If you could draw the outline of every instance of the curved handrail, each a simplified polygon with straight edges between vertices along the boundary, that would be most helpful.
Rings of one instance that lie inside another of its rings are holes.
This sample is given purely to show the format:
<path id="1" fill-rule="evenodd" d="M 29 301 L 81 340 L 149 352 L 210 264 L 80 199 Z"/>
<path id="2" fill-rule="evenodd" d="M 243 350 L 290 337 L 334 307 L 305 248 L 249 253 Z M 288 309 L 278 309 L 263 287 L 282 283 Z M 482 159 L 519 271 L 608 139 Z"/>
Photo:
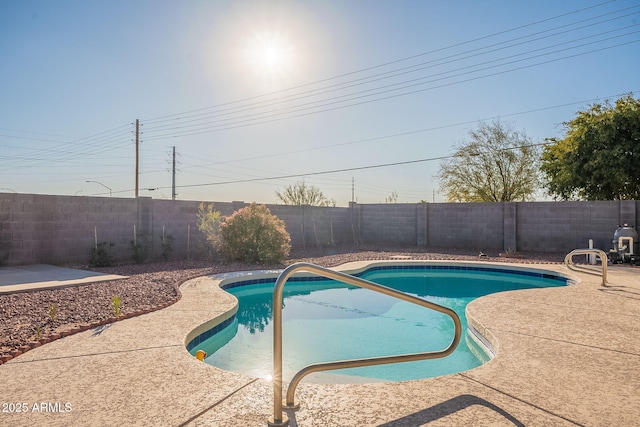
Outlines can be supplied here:
<path id="1" fill-rule="evenodd" d="M 378 292 L 440 312 L 452 318 L 455 328 L 453 340 L 447 348 L 442 351 L 399 355 L 321 363 L 310 365 L 304 368 L 294 375 L 287 392 L 286 407 L 295 409 L 294 397 L 296 388 L 303 377 L 314 372 L 374 365 L 404 362 L 440 358 L 447 356 L 452 353 L 460 342 L 462 331 L 460 318 L 454 310 L 396 290 L 353 276 L 308 263 L 297 263 L 288 267 L 281 272 L 276 281 L 273 293 L 273 321 L 274 335 L 273 360 L 274 410 L 273 417 L 269 421 L 269 426 L 283 426 L 288 425 L 288 420 L 282 411 L 283 407 L 282 396 L 282 304 L 283 288 L 287 280 L 296 272 L 304 271 L 316 274 L 331 279 Z"/>
<path id="2" fill-rule="evenodd" d="M 564 261 L 565 266 L 571 270 L 583 272 L 589 274 L 602 274 L 602 286 L 606 285 L 607 281 L 607 268 L 608 258 L 605 252 L 601 250 L 597 249 L 576 249 L 567 254 Z M 577 265 L 573 263 L 573 256 L 578 255 L 588 255 L 593 254 L 598 256 L 600 258 L 602 267 L 601 272 L 594 271 L 593 269 Z"/>

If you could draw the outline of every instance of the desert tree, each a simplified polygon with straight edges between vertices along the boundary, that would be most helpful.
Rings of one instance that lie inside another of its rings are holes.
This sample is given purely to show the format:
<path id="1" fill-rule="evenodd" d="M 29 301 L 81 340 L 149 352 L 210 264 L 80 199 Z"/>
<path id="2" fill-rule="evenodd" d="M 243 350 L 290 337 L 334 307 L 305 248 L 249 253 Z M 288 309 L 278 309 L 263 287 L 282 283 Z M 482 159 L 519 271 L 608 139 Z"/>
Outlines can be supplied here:
<path id="1" fill-rule="evenodd" d="M 396 190 L 393 190 L 390 196 L 386 197 L 385 199 L 385 203 L 398 203 L 398 194 Z"/>
<path id="2" fill-rule="evenodd" d="M 452 156 L 442 161 L 438 175 L 440 183 L 440 190 L 450 202 L 504 202 L 533 200 L 536 192 L 540 187 L 539 163 L 540 159 L 540 145 L 532 143 L 525 133 L 516 131 L 512 123 L 495 120 L 490 123 L 480 123 L 477 129 L 470 130 L 468 140 L 458 144 Z"/>
<path id="3" fill-rule="evenodd" d="M 327 198 L 319 188 L 315 186 L 306 184 L 304 180 L 290 185 L 281 191 L 276 191 L 277 196 L 285 205 L 299 205 L 322 206 L 335 206 L 336 204 L 335 200 Z"/>

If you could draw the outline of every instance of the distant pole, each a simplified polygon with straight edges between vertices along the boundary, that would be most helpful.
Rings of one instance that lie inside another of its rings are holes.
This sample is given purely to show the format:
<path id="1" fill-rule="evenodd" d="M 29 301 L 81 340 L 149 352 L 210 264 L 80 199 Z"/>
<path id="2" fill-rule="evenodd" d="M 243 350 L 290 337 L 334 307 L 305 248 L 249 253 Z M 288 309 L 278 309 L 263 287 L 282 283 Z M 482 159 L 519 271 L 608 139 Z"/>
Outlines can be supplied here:
<path id="1" fill-rule="evenodd" d="M 176 180 L 176 157 L 175 146 L 173 146 L 173 152 L 172 173 L 172 200 L 176 200 L 176 186 L 175 188 Z"/>
<path id="2" fill-rule="evenodd" d="M 136 119 L 135 128 L 135 150 L 136 154 L 135 163 L 135 198 L 138 198 L 139 194 L 139 119 Z"/>
<path id="3" fill-rule="evenodd" d="M 352 193 L 351 202 L 354 203 L 355 201 L 354 197 L 355 191 L 355 180 L 353 176 L 352 179 Z"/>

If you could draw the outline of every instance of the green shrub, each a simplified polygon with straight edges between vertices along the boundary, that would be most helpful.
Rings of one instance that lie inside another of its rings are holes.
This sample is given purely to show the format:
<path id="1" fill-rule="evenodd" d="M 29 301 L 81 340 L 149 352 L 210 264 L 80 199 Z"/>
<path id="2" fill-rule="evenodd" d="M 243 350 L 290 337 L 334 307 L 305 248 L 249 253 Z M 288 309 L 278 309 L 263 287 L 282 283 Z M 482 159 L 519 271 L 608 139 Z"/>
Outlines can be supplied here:
<path id="1" fill-rule="evenodd" d="M 54 322 L 57 316 L 58 312 L 58 305 L 55 303 L 50 303 L 48 312 L 49 318 L 51 322 Z"/>
<path id="2" fill-rule="evenodd" d="M 198 229 L 203 233 L 205 240 L 200 246 L 211 260 L 215 259 L 217 253 L 221 245 L 220 227 L 222 220 L 221 213 L 215 210 L 213 204 L 200 203 L 197 215 Z"/>
<path id="3" fill-rule="evenodd" d="M 42 326 L 40 325 L 36 325 L 34 329 L 34 336 L 36 341 L 38 341 L 41 339 L 42 335 Z"/>
<path id="4" fill-rule="evenodd" d="M 111 300 L 112 304 L 112 310 L 115 317 L 120 317 L 121 313 L 121 307 L 122 301 L 119 296 L 115 295 L 114 295 Z"/>
<path id="5" fill-rule="evenodd" d="M 141 264 L 146 260 L 147 256 L 147 252 L 145 248 L 142 244 L 134 242 L 132 239 L 130 242 L 130 249 L 132 254 L 131 256 L 133 261 L 137 264 Z"/>
<path id="6" fill-rule="evenodd" d="M 109 267 L 113 265 L 114 260 L 111 254 L 109 249 L 114 243 L 100 242 L 96 246 L 91 248 L 89 262 L 89 267 Z"/>
<path id="7" fill-rule="evenodd" d="M 172 246 L 173 240 L 173 235 L 169 234 L 162 234 L 160 235 L 162 251 L 161 256 L 166 263 L 169 259 L 173 248 Z"/>
<path id="8" fill-rule="evenodd" d="M 237 211 L 220 225 L 221 245 L 220 250 L 228 260 L 246 262 L 254 264 L 270 264 L 279 263 L 287 257 L 291 248 L 289 235 L 282 220 L 273 215 L 265 205 L 258 205 L 254 203 Z"/>

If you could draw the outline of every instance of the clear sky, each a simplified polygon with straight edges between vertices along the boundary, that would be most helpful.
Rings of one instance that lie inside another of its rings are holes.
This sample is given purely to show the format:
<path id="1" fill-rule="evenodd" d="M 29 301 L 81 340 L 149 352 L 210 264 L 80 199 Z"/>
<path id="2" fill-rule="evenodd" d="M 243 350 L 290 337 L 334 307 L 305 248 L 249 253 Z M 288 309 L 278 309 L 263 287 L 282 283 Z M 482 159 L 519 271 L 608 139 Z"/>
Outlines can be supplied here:
<path id="1" fill-rule="evenodd" d="M 180 200 L 279 202 L 274 192 L 301 180 L 318 187 L 339 206 L 346 206 L 353 196 L 358 203 L 377 203 L 396 193 L 399 202 L 444 201 L 435 176 L 441 163 L 433 158 L 448 156 L 478 123 L 500 117 L 537 142 L 564 135 L 563 124 L 591 103 L 630 92 L 640 93 L 640 0 L 447 1 L 443 0 L 170 1 L 160 0 L 2 0 L 0 4 L 0 192 L 92 196 L 133 197 L 135 185 L 134 121 L 140 119 L 140 197 L 171 198 L 173 146 L 177 154 L 176 191 Z M 393 163 L 406 163 L 392 166 L 368 168 Z"/>

